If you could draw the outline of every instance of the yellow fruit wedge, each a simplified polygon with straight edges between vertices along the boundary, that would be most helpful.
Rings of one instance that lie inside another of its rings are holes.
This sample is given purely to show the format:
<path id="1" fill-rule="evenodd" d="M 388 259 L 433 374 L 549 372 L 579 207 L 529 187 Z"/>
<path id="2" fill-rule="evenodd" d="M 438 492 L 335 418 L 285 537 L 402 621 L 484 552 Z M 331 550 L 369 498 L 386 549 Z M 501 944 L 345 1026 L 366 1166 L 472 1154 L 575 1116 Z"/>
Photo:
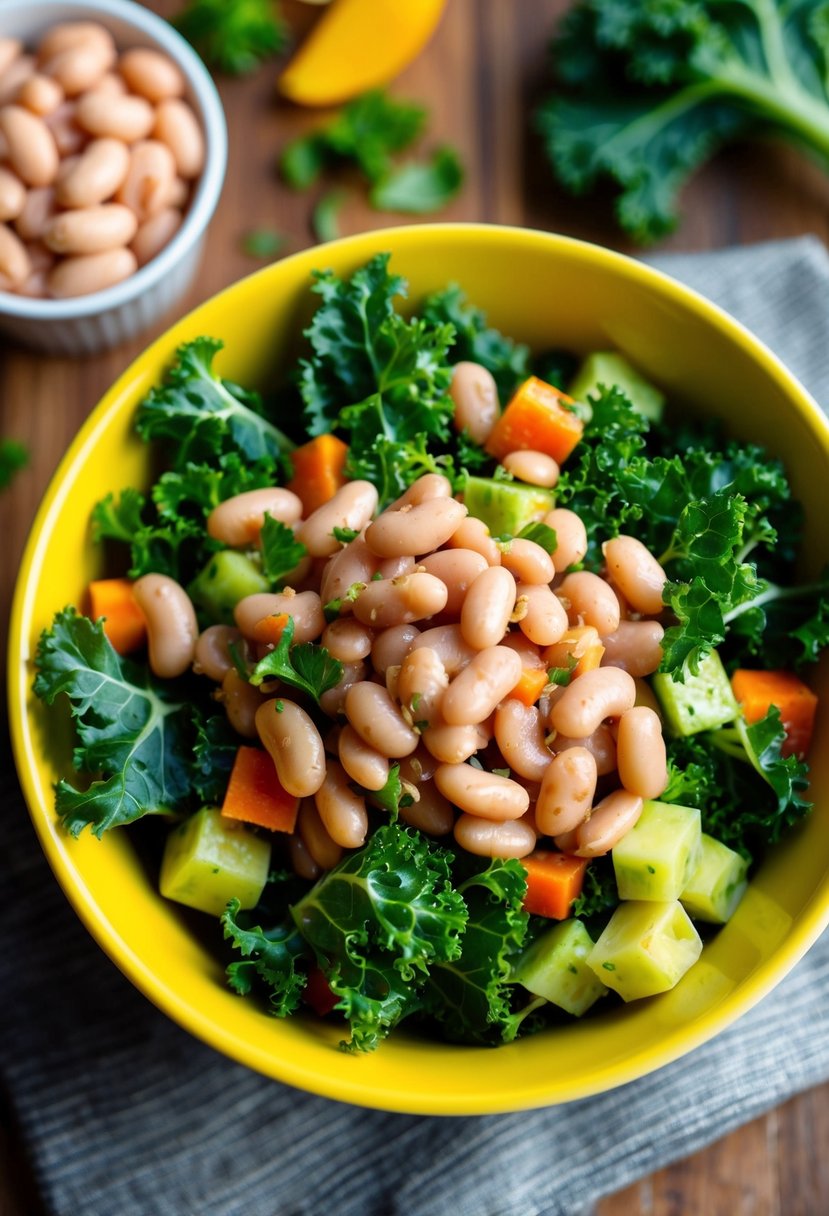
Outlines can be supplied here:
<path id="1" fill-rule="evenodd" d="M 302 105 L 315 106 L 337 105 L 365 91 L 385 84 L 401 72 L 421 51 L 438 25 L 446 0 L 334 0 L 323 13 L 278 80 L 278 87 L 285 97 Z"/>

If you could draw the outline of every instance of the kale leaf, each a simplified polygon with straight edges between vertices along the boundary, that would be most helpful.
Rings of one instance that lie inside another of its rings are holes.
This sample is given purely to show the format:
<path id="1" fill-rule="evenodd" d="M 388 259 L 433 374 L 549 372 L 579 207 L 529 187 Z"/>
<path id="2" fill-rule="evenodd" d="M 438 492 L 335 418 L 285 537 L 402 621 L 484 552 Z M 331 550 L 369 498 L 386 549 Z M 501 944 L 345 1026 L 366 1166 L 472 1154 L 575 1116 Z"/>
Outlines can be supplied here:
<path id="1" fill-rule="evenodd" d="M 266 417 L 261 396 L 217 376 L 212 365 L 223 344 L 220 340 L 202 337 L 179 347 L 174 365 L 169 371 L 165 383 L 152 389 L 139 408 L 136 427 L 144 441 L 161 440 L 172 468 L 180 472 L 191 462 L 209 462 L 234 451 L 246 461 L 270 460 L 275 468 L 280 456 L 292 450 L 294 443 Z"/>
<path id="2" fill-rule="evenodd" d="M 731 726 L 712 732 L 668 740 L 669 785 L 660 797 L 663 801 L 698 807 L 701 811 L 703 831 L 750 858 L 778 841 L 786 829 L 809 812 L 811 805 L 804 796 L 809 781 L 806 763 L 793 756 L 785 757 L 780 753 L 786 737 L 777 707 L 772 707 L 766 717 L 749 726 L 740 718 Z"/>
<path id="3" fill-rule="evenodd" d="M 529 918 L 522 905 L 526 890 L 526 872 L 518 860 L 494 859 L 486 868 L 462 882 L 458 889 L 468 908 L 469 917 L 459 956 L 439 962 L 431 968 L 424 992 L 425 1007 L 442 1025 L 446 1035 L 455 1041 L 486 1043 L 498 1041 L 509 1023 L 511 1012 L 511 959 L 522 947 Z"/>
<path id="4" fill-rule="evenodd" d="M 617 220 L 638 242 L 652 241 L 671 231 L 678 222 L 678 195 L 687 178 L 722 146 L 752 134 L 776 134 L 814 152 L 825 165 L 829 154 L 829 112 L 826 69 L 829 29 L 823 3 L 785 3 L 781 0 L 639 0 L 579 0 L 566 14 L 551 50 L 557 78 L 554 91 L 538 111 L 538 121 L 557 179 L 574 194 L 582 194 L 611 179 L 619 188 Z"/>
<path id="5" fill-rule="evenodd" d="M 229 964 L 226 973 L 230 987 L 240 995 L 249 995 L 257 978 L 268 987 L 270 1010 L 276 1016 L 285 1017 L 294 1012 L 298 1006 L 307 980 L 308 946 L 298 930 L 291 924 L 280 924 L 268 931 L 257 925 L 247 926 L 250 916 L 239 916 L 240 905 L 238 899 L 232 899 L 221 918 L 224 936 L 243 957 Z"/>
<path id="6" fill-rule="evenodd" d="M 306 333 L 313 351 L 312 359 L 303 361 L 300 382 L 309 433 L 316 435 L 335 429 L 343 432 L 349 443 L 348 474 L 369 479 L 377 486 L 382 507 L 425 471 L 438 466 L 433 446 L 447 445 L 453 404 L 448 392 L 452 374 L 447 355 L 455 334 L 452 325 L 404 318 L 395 311 L 394 298 L 405 295 L 405 281 L 388 272 L 389 254 L 379 254 L 344 282 L 328 271 L 317 275 L 314 289 L 323 299 Z"/>
<path id="7" fill-rule="evenodd" d="M 448 354 L 452 364 L 462 361 L 471 361 L 486 367 L 495 378 L 502 404 L 511 396 L 518 384 L 529 376 L 529 348 L 512 340 L 488 325 L 485 313 L 467 301 L 465 294 L 457 284 L 453 284 L 443 290 L 433 293 L 426 298 L 422 310 L 424 319 L 434 325 L 451 325 L 456 333 L 454 343 Z"/>
<path id="8" fill-rule="evenodd" d="M 379 827 L 361 850 L 351 853 L 321 879 L 311 891 L 292 908 L 293 921 L 312 950 L 350 1026 L 352 1049 L 372 1050 L 394 1025 L 421 1006 L 421 991 L 431 967 L 460 956 L 462 934 L 469 916 L 462 897 L 451 885 L 448 854 L 419 833 L 391 824 Z"/>
<path id="9" fill-rule="evenodd" d="M 175 700 L 175 687 L 168 682 L 155 681 L 145 666 L 139 666 L 119 656 L 106 638 L 101 621 L 93 622 L 69 607 L 56 615 L 51 628 L 42 633 L 35 657 L 35 694 L 50 706 L 62 692 L 70 699 L 77 739 L 73 764 L 78 771 L 97 775 L 86 789 L 79 790 L 63 779 L 56 786 L 56 811 L 68 830 L 76 837 L 87 824 L 99 838 L 107 829 L 132 822 L 147 814 L 170 813 L 182 807 L 193 787 L 189 766 L 191 711 L 188 699 Z"/>

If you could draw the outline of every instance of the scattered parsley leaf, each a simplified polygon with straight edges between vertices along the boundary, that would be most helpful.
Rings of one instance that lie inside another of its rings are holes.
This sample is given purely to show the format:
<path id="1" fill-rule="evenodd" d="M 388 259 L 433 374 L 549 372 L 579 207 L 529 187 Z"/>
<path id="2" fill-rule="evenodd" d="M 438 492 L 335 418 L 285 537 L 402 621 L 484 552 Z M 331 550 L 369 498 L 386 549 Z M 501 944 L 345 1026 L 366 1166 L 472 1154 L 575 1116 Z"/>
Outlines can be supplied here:
<path id="1" fill-rule="evenodd" d="M 290 615 L 278 643 L 255 667 L 248 680 L 256 687 L 268 679 L 276 678 L 289 685 L 308 694 L 317 704 L 323 693 L 334 687 L 343 676 L 343 664 L 332 658 L 325 646 L 308 642 L 291 645 L 295 630 L 295 621 Z"/>
<path id="2" fill-rule="evenodd" d="M 338 239 L 341 235 L 339 220 L 339 214 L 348 199 L 347 191 L 336 189 L 328 192 L 320 198 L 313 209 L 312 218 L 312 229 L 317 240 L 322 243 Z"/>
<path id="3" fill-rule="evenodd" d="M 5 489 L 11 482 L 15 474 L 28 463 L 28 452 L 25 446 L 17 441 L 7 439 L 0 441 L 0 489 Z"/>
<path id="4" fill-rule="evenodd" d="M 436 149 L 429 162 L 409 161 L 392 170 L 373 187 L 369 200 L 375 209 L 408 214 L 427 214 L 443 208 L 461 189 L 464 177 L 463 168 L 457 155 L 451 148 L 443 147 Z"/>
<path id="5" fill-rule="evenodd" d="M 289 526 L 266 513 L 260 535 L 262 552 L 262 568 L 268 579 L 275 585 L 283 581 L 299 564 L 307 554 L 307 547 L 296 539 L 294 532 Z"/>
<path id="6" fill-rule="evenodd" d="M 409 146 L 422 131 L 426 118 L 426 110 L 419 105 L 394 99 L 380 90 L 372 90 L 349 102 L 329 124 L 288 144 L 281 157 L 280 168 L 285 181 L 294 188 L 306 189 L 313 185 L 324 169 L 351 163 L 357 165 L 372 184 L 378 182 L 390 172 L 391 155 Z"/>
<path id="7" fill-rule="evenodd" d="M 259 259 L 271 259 L 277 257 L 284 249 L 288 239 L 284 234 L 273 229 L 260 228 L 251 230 L 244 234 L 241 243 L 242 250 L 249 256 Z"/>
<path id="8" fill-rule="evenodd" d="M 351 528 L 335 526 L 332 531 L 332 535 L 337 541 L 343 544 L 347 544 L 356 539 L 359 534 L 358 530 Z"/>
<path id="9" fill-rule="evenodd" d="M 220 72 L 236 75 L 251 73 L 264 60 L 276 54 L 288 44 L 287 31 L 274 0 L 190 0 L 172 22 L 179 31 L 195 48 L 208 66 Z"/>
<path id="10" fill-rule="evenodd" d="M 558 545 L 555 530 L 548 525 L 536 520 L 527 524 L 518 534 L 519 538 L 530 540 L 539 545 L 550 555 L 554 553 Z"/>

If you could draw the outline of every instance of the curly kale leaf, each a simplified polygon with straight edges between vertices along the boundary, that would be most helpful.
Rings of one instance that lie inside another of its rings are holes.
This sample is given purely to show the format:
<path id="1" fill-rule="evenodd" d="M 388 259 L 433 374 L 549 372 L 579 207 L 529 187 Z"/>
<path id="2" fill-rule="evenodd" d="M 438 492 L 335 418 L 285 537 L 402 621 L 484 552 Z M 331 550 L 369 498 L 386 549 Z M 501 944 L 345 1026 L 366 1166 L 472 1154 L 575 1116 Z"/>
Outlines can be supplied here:
<path id="1" fill-rule="evenodd" d="M 237 452 L 246 462 L 268 459 L 275 467 L 280 457 L 294 448 L 293 442 L 266 417 L 261 396 L 219 377 L 213 369 L 213 361 L 224 344 L 216 339 L 202 337 L 179 347 L 173 367 L 169 370 L 165 383 L 152 389 L 139 408 L 136 427 L 144 441 L 160 439 L 172 468 L 180 472 L 190 463 L 211 462 L 230 452 Z"/>
<path id="2" fill-rule="evenodd" d="M 423 318 L 434 325 L 451 325 L 455 332 L 454 344 L 449 352 L 449 359 L 453 364 L 462 361 L 471 361 L 486 367 L 494 377 L 502 404 L 510 397 L 519 383 L 529 376 L 529 348 L 505 336 L 498 330 L 489 326 L 485 312 L 468 302 L 465 294 L 456 283 L 427 297 L 423 306 Z"/>
<path id="3" fill-rule="evenodd" d="M 551 48 L 556 74 L 555 89 L 538 111 L 538 121 L 556 176 L 572 193 L 583 194 L 609 180 L 619 186 L 617 213 L 620 224 L 637 240 L 645 243 L 669 233 L 678 223 L 678 195 L 689 176 L 722 146 L 749 135 L 773 133 L 807 148 L 825 164 L 829 155 L 829 112 L 826 70 L 829 34 L 825 5 L 781 0 L 639 0 L 579 0 L 566 15 Z"/>
<path id="4" fill-rule="evenodd" d="M 232 729 L 225 713 L 206 715 L 194 704 L 193 711 L 195 734 L 192 750 L 192 781 L 194 790 L 199 801 L 204 804 L 217 805 L 223 802 L 232 767 L 239 747 L 239 735 Z"/>
<path id="5" fill-rule="evenodd" d="M 148 671 L 120 657 L 107 640 L 101 622 L 93 622 L 68 608 L 56 615 L 51 629 L 43 632 L 36 652 L 34 693 L 50 706 L 62 692 L 70 700 L 77 737 L 73 763 L 78 771 L 98 775 L 83 791 L 62 780 L 56 786 L 56 809 L 64 825 L 75 836 L 88 824 L 98 838 L 111 827 L 127 824 L 147 814 L 168 813 L 181 808 L 193 788 L 189 766 L 191 709 L 188 699 L 176 700 L 171 684 L 153 680 Z"/>
<path id="6" fill-rule="evenodd" d="M 302 363 L 300 383 L 309 433 L 316 435 L 335 429 L 343 433 L 349 444 L 348 475 L 368 478 L 378 486 L 382 506 L 424 471 L 424 458 L 432 465 L 447 442 L 454 404 L 448 394 L 452 374 L 447 355 L 455 334 L 452 326 L 416 319 L 407 320 L 395 311 L 395 298 L 405 295 L 405 281 L 388 272 L 389 254 L 379 254 L 344 282 L 329 272 L 318 274 L 314 289 L 323 299 L 306 332 L 314 354 Z"/>
<path id="7" fill-rule="evenodd" d="M 424 983 L 433 965 L 459 957 L 462 936 L 467 920 L 467 910 L 461 895 L 452 887 L 447 853 L 417 833 L 389 823 L 372 834 L 364 848 L 347 856 L 291 909 L 294 922 L 315 956 L 351 1027 L 351 1048 L 371 1051 L 393 1026 L 420 1007 Z"/>
<path id="8" fill-rule="evenodd" d="M 438 963 L 431 968 L 424 994 L 426 1008 L 443 1026 L 445 1035 L 458 1041 L 478 1043 L 496 1042 L 505 1032 L 511 1017 L 511 960 L 523 945 L 529 917 L 522 907 L 526 889 L 526 872 L 519 861 L 495 859 L 483 870 L 464 881 L 458 888 L 467 906 L 469 917 L 459 957 Z"/>
<path id="9" fill-rule="evenodd" d="M 701 811 L 703 831 L 749 857 L 761 852 L 768 845 L 776 843 L 788 828 L 809 812 L 811 805 L 805 797 L 808 783 L 808 770 L 805 762 L 793 756 L 783 757 L 782 749 L 786 736 L 777 707 L 772 707 L 766 717 L 749 726 L 740 718 L 731 726 L 714 731 L 668 741 L 669 783 L 661 797 L 663 801 L 698 807 Z"/>
<path id="10" fill-rule="evenodd" d="M 270 1010 L 276 1016 L 285 1017 L 297 1010 L 307 979 L 307 967 L 310 957 L 308 946 L 293 924 L 280 924 L 273 929 L 265 930 L 259 925 L 248 925 L 252 915 L 240 914 L 239 900 L 233 898 L 221 918 L 224 936 L 243 957 L 229 964 L 226 973 L 230 987 L 240 995 L 249 995 L 258 979 L 268 988 Z"/>

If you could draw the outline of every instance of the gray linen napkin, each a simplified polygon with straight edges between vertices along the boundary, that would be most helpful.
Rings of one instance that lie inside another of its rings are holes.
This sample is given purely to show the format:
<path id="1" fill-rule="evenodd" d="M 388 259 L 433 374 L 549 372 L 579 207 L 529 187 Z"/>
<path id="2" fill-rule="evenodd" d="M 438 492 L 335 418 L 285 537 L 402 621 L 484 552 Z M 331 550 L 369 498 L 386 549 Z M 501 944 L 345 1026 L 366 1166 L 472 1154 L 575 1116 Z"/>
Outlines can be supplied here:
<path id="1" fill-rule="evenodd" d="M 389 1114 L 346 1106 L 269 1081 L 221 1057 L 166 1019 L 127 982 L 90 939 L 63 897 L 40 853 L 5 756 L 0 851 L 5 910 L 0 935 L 0 1074 L 48 1214 L 63 1216 L 311 1216 L 330 1211 L 349 1216 L 586 1216 L 597 1199 L 701 1147 L 791 1096 L 829 1077 L 829 933 L 823 937 L 776 990 L 720 1037 L 657 1073 L 599 1097 L 528 1113 L 446 1120 Z M 721 303 L 762 336 L 820 400 L 829 401 L 829 257 L 817 240 L 805 239 L 695 256 L 652 259 Z"/>

